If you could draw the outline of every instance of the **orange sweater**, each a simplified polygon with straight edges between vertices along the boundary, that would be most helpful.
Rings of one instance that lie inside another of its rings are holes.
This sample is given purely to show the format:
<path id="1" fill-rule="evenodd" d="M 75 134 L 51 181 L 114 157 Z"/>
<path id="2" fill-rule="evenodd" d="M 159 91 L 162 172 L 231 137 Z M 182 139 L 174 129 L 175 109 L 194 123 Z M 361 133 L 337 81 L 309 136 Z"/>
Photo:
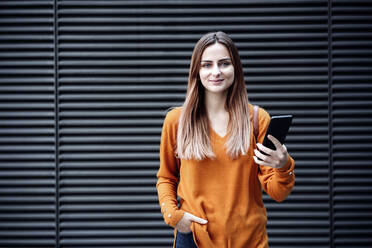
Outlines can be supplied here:
<path id="1" fill-rule="evenodd" d="M 242 155 L 238 159 L 232 160 L 227 156 L 224 144 L 227 136 L 221 137 L 210 127 L 210 136 L 212 148 L 216 155 L 216 159 L 205 159 L 201 161 L 179 159 L 175 157 L 174 147 L 176 143 L 178 121 L 182 108 L 177 108 L 170 111 L 165 118 L 163 126 L 160 149 L 160 167 L 157 175 L 158 179 L 157 186 L 159 200 L 164 219 L 167 224 L 174 227 L 182 217 L 185 211 L 209 221 L 204 225 L 193 222 L 191 227 L 195 243 L 200 248 L 261 248 L 268 247 L 268 239 L 266 231 L 267 215 L 262 199 L 262 188 L 275 200 L 279 202 L 284 200 L 290 193 L 294 185 L 294 160 L 290 157 L 288 162 L 281 170 L 259 165 L 260 169 L 253 159 L 256 142 L 254 137 L 252 120 L 253 108 L 250 103 L 251 129 L 251 145 L 246 155 Z M 264 109 L 259 108 L 259 131 L 258 140 L 261 144 L 270 120 L 270 116 Z M 180 198 L 179 207 L 177 201 L 177 194 Z M 173 234 L 177 235 L 177 228 Z"/>

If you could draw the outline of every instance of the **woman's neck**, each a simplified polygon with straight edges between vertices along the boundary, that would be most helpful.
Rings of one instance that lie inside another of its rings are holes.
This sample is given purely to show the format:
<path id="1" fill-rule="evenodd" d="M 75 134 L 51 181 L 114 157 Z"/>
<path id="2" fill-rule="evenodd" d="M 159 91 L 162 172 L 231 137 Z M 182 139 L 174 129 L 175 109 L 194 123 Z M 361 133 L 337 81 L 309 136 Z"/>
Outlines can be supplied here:
<path id="1" fill-rule="evenodd" d="M 217 93 L 205 92 L 205 104 L 208 115 L 213 115 L 217 114 L 226 113 L 225 105 L 227 94 L 228 93 Z"/>

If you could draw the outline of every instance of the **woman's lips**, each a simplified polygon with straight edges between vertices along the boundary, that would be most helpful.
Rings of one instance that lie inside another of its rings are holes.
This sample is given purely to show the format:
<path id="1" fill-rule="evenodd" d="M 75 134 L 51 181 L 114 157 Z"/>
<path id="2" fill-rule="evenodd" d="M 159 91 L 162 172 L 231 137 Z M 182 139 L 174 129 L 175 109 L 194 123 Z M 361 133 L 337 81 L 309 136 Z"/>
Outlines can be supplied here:
<path id="1" fill-rule="evenodd" d="M 218 85 L 225 79 L 219 79 L 217 80 L 208 80 L 214 85 Z"/>

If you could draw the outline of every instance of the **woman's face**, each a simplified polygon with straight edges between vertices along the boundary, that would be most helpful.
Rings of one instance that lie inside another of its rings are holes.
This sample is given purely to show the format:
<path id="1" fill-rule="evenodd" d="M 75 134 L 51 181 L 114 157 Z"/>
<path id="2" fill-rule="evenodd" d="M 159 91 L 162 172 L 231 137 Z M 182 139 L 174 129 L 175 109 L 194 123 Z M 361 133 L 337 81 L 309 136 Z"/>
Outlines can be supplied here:
<path id="1" fill-rule="evenodd" d="M 224 93 L 232 84 L 234 80 L 234 69 L 231 58 L 229 54 L 228 50 L 224 45 L 219 43 L 215 43 L 215 44 L 208 46 L 204 51 L 202 55 L 200 68 L 199 73 L 202 85 L 203 85 L 206 91 L 213 93 Z"/>

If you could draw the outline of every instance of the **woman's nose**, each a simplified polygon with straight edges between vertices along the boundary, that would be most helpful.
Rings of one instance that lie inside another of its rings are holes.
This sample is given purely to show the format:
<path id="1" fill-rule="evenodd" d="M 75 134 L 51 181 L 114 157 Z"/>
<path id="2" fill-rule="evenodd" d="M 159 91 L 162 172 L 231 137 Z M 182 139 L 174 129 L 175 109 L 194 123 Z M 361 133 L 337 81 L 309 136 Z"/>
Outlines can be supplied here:
<path id="1" fill-rule="evenodd" d="M 220 67 L 219 69 L 218 65 L 214 65 L 212 71 L 212 75 L 220 75 L 221 71 L 220 73 Z"/>

